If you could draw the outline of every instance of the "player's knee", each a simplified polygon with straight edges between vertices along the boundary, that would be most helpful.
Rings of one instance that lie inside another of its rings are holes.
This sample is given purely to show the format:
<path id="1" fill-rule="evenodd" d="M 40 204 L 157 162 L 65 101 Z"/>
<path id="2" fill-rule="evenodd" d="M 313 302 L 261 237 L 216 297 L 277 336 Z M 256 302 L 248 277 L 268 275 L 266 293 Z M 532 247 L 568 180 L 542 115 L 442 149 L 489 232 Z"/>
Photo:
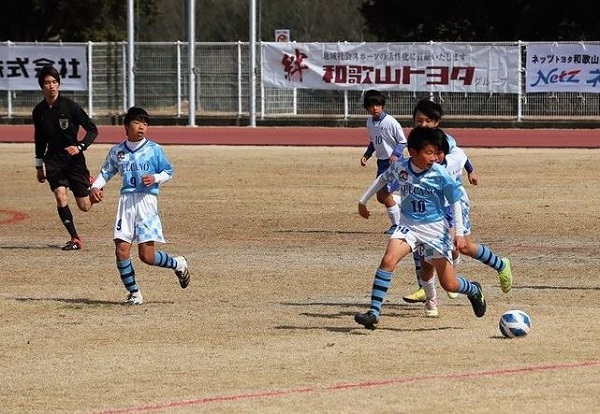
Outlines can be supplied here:
<path id="1" fill-rule="evenodd" d="M 154 265 L 154 259 L 155 261 L 154 255 L 146 252 L 140 252 L 139 257 L 142 262 L 149 265 Z"/>
<path id="2" fill-rule="evenodd" d="M 457 292 L 459 288 L 459 284 L 457 280 L 454 278 L 450 279 L 446 278 L 442 279 L 443 278 L 439 278 L 440 285 L 445 291 L 452 292 Z"/>
<path id="3" fill-rule="evenodd" d="M 92 206 L 91 202 L 86 204 L 80 205 L 78 205 L 79 209 L 84 212 L 87 212 L 91 210 L 91 206 Z"/>
<path id="4" fill-rule="evenodd" d="M 382 259 L 380 264 L 380 268 L 387 271 L 391 271 L 390 272 L 394 270 L 396 266 L 398 261 L 396 258 L 389 255 L 385 255 Z"/>
<path id="5" fill-rule="evenodd" d="M 471 257 L 475 255 L 476 250 L 474 251 L 471 245 L 472 244 L 467 243 L 465 247 L 459 248 L 459 252 L 464 255 Z"/>
<path id="6" fill-rule="evenodd" d="M 76 202 L 78 209 L 84 212 L 88 212 L 91 208 L 92 204 L 88 196 L 83 196 L 85 197 L 76 197 Z"/>

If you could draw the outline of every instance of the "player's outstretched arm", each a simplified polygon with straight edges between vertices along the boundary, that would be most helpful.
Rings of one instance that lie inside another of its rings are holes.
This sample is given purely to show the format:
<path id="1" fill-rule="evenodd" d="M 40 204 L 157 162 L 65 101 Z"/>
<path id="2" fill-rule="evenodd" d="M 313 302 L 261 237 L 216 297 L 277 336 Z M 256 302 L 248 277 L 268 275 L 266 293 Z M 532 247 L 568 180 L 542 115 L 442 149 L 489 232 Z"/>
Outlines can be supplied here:
<path id="1" fill-rule="evenodd" d="M 365 192 L 361 197 L 359 201 L 358 208 L 359 213 L 363 218 L 367 219 L 370 214 L 366 206 L 369 199 L 373 197 L 379 190 L 385 186 L 386 182 L 383 178 L 383 175 L 381 175 L 376 178 Z"/>

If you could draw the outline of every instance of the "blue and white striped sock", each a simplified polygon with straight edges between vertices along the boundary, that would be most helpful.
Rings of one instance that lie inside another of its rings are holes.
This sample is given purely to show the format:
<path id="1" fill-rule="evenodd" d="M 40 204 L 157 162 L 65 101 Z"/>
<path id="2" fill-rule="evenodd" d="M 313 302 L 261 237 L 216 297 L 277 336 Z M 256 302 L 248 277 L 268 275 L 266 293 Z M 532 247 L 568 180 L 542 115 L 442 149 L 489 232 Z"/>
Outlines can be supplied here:
<path id="1" fill-rule="evenodd" d="M 479 244 L 476 255 L 473 258 L 493 268 L 497 271 L 500 271 L 504 269 L 505 265 L 502 261 L 501 257 L 495 254 L 490 248 L 483 244 Z"/>
<path id="2" fill-rule="evenodd" d="M 122 282 L 127 290 L 131 293 L 139 291 L 139 288 L 136 283 L 135 278 L 135 272 L 130 259 L 128 259 L 121 261 L 117 262 L 117 266 Z"/>
<path id="3" fill-rule="evenodd" d="M 476 285 L 475 285 L 470 281 L 461 276 L 457 276 L 457 280 L 459 281 L 459 288 L 457 292 L 458 293 L 464 294 L 468 296 L 471 296 L 476 294 L 480 291 L 479 290 Z"/>
<path id="4" fill-rule="evenodd" d="M 176 269 L 177 265 L 177 261 L 168 253 L 161 251 L 156 251 L 155 254 L 154 261 L 153 265 L 156 266 L 165 268 Z"/>
<path id="5" fill-rule="evenodd" d="M 388 289 L 391 284 L 392 273 L 378 268 L 376 271 L 372 289 L 371 302 L 371 311 L 378 317 L 381 312 L 381 308 L 387 294 Z"/>

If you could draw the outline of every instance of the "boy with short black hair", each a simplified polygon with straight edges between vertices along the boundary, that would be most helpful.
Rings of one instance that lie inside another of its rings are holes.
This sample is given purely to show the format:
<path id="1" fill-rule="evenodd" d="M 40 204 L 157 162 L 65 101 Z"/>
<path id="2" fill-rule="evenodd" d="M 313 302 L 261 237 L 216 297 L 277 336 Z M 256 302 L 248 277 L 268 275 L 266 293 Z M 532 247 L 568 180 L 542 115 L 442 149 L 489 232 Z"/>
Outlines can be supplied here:
<path id="1" fill-rule="evenodd" d="M 103 198 L 103 186 L 118 172 L 122 178 L 122 184 L 115 222 L 114 233 L 116 264 L 122 281 L 129 294 L 123 305 L 142 305 L 143 298 L 136 281 L 134 268 L 130 259 L 132 243 L 137 241 L 140 260 L 149 265 L 173 269 L 182 288 L 186 288 L 191 280 L 187 260 L 182 256 L 174 257 L 165 251 L 155 251 L 155 242 L 165 243 L 158 211 L 158 202 L 159 186 L 172 178 L 173 168 L 160 145 L 148 139 L 146 135 L 150 120 L 147 111 L 138 107 L 130 107 L 124 119 L 124 123 L 127 139 L 111 148 L 96 180 L 92 185 L 90 196 L 93 202 L 100 202 Z"/>
<path id="2" fill-rule="evenodd" d="M 369 90 L 364 93 L 363 104 L 369 115 L 367 119 L 367 126 L 370 142 L 360 161 L 361 166 L 365 167 L 374 152 L 377 159 L 377 176 L 384 172 L 388 167 L 399 159 L 404 157 L 403 151 L 406 146 L 406 139 L 401 126 L 395 118 L 384 111 L 386 99 L 378 90 Z M 390 227 L 383 234 L 392 234 L 397 227 L 400 219 L 400 211 L 392 195 L 397 189 L 397 183 L 389 183 L 377 192 L 377 201 L 384 205 L 391 223 Z"/>
<path id="3" fill-rule="evenodd" d="M 367 201 L 384 185 L 395 180 L 399 182 L 401 221 L 399 226 L 389 239 L 385 253 L 375 274 L 369 312 L 355 314 L 355 321 L 369 329 L 376 328 L 384 301 L 395 269 L 399 261 L 418 247 L 422 250 L 423 259 L 433 265 L 443 288 L 447 291 L 465 294 L 470 301 L 476 316 L 481 318 L 486 312 L 486 303 L 481 286 L 462 277 L 456 277 L 452 261 L 453 244 L 459 248 L 464 245 L 462 218 L 460 199 L 462 194 L 458 184 L 441 165 L 437 164 L 437 152 L 441 149 L 448 151 L 448 144 L 443 131 L 437 128 L 425 128 L 417 127 L 410 132 L 408 139 L 408 147 L 410 158 L 401 160 L 393 164 L 374 181 L 359 200 L 358 211 L 362 218 L 367 218 L 371 215 L 366 206 Z M 421 280 L 426 294 L 425 314 L 433 316 L 437 315 L 437 299 L 435 289 L 436 279 L 431 275 L 427 275 L 429 280 Z M 456 218 L 454 241 L 446 217 L 445 202 L 451 205 Z"/>

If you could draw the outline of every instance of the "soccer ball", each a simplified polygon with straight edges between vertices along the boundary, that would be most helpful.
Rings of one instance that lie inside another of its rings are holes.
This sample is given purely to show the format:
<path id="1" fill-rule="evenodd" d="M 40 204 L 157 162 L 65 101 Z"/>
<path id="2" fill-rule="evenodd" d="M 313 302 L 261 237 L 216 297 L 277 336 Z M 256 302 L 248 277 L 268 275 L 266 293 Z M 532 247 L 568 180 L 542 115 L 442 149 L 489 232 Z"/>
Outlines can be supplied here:
<path id="1" fill-rule="evenodd" d="M 502 315 L 499 321 L 499 329 L 503 336 L 509 338 L 523 337 L 528 334 L 531 328 L 531 320 L 528 314 L 520 310 L 509 310 Z"/>

